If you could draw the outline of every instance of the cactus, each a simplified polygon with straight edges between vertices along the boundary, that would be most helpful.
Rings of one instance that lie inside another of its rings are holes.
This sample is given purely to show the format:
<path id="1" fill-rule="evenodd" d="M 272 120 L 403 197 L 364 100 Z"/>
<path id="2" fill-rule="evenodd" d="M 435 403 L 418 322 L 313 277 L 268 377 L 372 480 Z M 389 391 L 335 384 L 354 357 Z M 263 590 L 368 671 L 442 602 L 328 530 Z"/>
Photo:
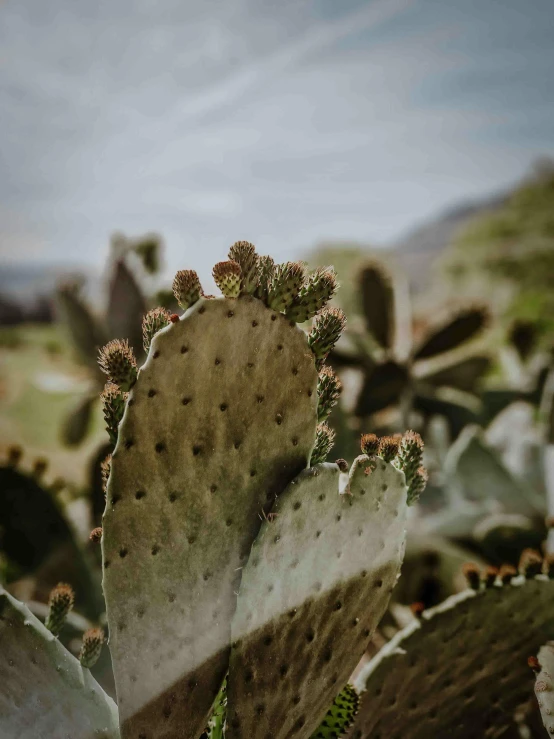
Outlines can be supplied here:
<path id="1" fill-rule="evenodd" d="M 387 606 L 391 592 L 398 577 L 404 552 L 407 505 L 407 494 L 404 475 L 390 464 L 361 455 L 352 465 L 347 492 L 339 494 L 339 467 L 333 464 L 319 465 L 303 472 L 283 491 L 272 510 L 274 520 L 264 522 L 243 572 L 232 632 L 233 646 L 229 669 L 227 739 L 270 734 L 277 739 L 291 736 L 301 730 L 308 736 L 316 729 L 337 692 L 345 685 L 365 650 Z"/>
<path id="2" fill-rule="evenodd" d="M 354 685 L 361 692 L 359 712 L 348 735 L 353 739 L 399 736 L 415 739 L 451 737 L 457 739 L 471 737 L 500 736 L 512 726 L 515 710 L 528 700 L 531 693 L 526 662 L 529 654 L 535 654 L 541 645 L 554 637 L 554 582 L 543 575 L 528 579 L 522 575 L 506 579 L 504 585 L 498 576 L 489 587 L 480 581 L 477 590 L 471 589 L 449 598 L 439 606 L 423 613 L 394 637 L 361 671 Z"/>
<path id="3" fill-rule="evenodd" d="M 0 736 L 22 739 L 50 739 L 67 736 L 73 739 L 119 739 L 117 708 L 90 674 L 59 642 L 26 607 L 0 587 L 0 651 L 2 655 L 0 662 Z"/>
<path id="4" fill-rule="evenodd" d="M 554 640 L 541 646 L 536 661 L 529 660 L 532 667 L 536 669 L 536 676 L 534 689 L 536 697 L 540 710 L 544 726 L 549 736 L 554 735 Z"/>
<path id="5" fill-rule="evenodd" d="M 126 345 L 114 341 L 101 351 L 101 364 L 110 381 L 129 393 L 123 417 L 117 428 L 117 444 L 112 458 L 102 536 L 105 593 L 112 654 L 124 736 L 176 731 L 176 727 L 186 726 L 186 736 L 198 738 L 228 667 L 232 624 L 241 572 L 260 526 L 281 490 L 311 461 L 323 461 L 331 446 L 330 434 L 322 432 L 323 444 L 315 445 L 317 416 L 329 414 L 339 388 L 328 389 L 318 413 L 316 360 L 324 358 L 330 339 L 326 332 L 323 352 L 315 334 L 310 341 L 289 316 L 311 317 L 323 308 L 337 286 L 331 271 L 322 269 L 306 277 L 299 264 L 273 268 L 267 280 L 267 300 L 283 313 L 252 296 L 260 290 L 259 259 L 249 242 L 237 242 L 229 252 L 230 262 L 218 264 L 213 272 L 226 294 L 236 294 L 237 263 L 241 270 L 241 297 L 205 298 L 196 273 L 190 270 L 178 272 L 173 288 L 186 314 L 151 336 L 148 359 L 139 372 Z M 133 648 L 139 638 L 141 650 Z"/>
<path id="6" fill-rule="evenodd" d="M 417 411 L 427 418 L 433 415 L 442 415 L 447 418 L 455 435 L 469 422 L 477 419 L 480 407 L 477 391 L 479 381 L 489 367 L 489 360 L 487 354 L 474 352 L 469 343 L 480 335 L 487 324 L 488 312 L 482 307 L 469 307 L 428 328 L 425 334 L 417 341 L 413 338 L 415 322 L 411 313 L 409 294 L 401 279 L 395 279 L 379 263 L 371 263 L 362 268 L 359 275 L 360 304 L 365 321 L 365 330 L 357 327 L 351 331 L 349 346 L 339 347 L 332 352 L 329 362 L 337 368 L 352 367 L 363 372 L 363 383 L 356 403 L 355 414 L 366 422 L 376 413 L 385 409 L 395 408 L 404 427 L 410 424 L 412 411 Z M 392 426 L 398 425 L 398 421 L 391 421 Z"/>
<path id="7" fill-rule="evenodd" d="M 348 684 L 336 698 L 317 731 L 312 735 L 311 739 L 335 739 L 338 737 L 345 736 L 347 730 L 351 725 L 358 710 L 359 702 L 359 696 L 353 687 Z"/>

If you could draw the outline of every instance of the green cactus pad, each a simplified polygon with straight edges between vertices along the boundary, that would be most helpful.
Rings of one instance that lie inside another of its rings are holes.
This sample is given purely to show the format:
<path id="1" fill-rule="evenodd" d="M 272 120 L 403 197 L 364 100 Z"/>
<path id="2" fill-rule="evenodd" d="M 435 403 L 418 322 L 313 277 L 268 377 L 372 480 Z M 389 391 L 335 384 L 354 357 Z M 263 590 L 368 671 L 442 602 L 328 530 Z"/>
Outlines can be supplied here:
<path id="1" fill-rule="evenodd" d="M 24 605 L 0 587 L 0 737 L 19 739 L 115 739 L 119 737 L 117 708 L 94 679 L 88 669 L 83 669 L 79 663 Z"/>
<path id="2" fill-rule="evenodd" d="M 233 647 L 229 669 L 227 739 L 258 736 L 282 739 L 295 735 L 308 736 L 317 729 L 338 692 L 343 688 L 364 652 L 386 608 L 398 575 L 404 552 L 407 503 L 404 475 L 391 465 L 361 455 L 353 464 L 345 494 L 339 494 L 339 468 L 334 464 L 324 464 L 302 472 L 279 497 L 272 511 L 271 520 L 264 523 L 243 573 L 236 614 L 233 623 Z"/>
<path id="3" fill-rule="evenodd" d="M 112 458 L 103 528 L 104 588 L 110 632 L 110 644 L 124 736 L 134 739 L 143 734 L 150 739 L 175 735 L 197 739 L 204 727 L 228 666 L 231 623 L 241 571 L 264 516 L 280 491 L 307 465 L 314 442 L 317 413 L 317 371 L 303 331 L 253 297 L 201 299 L 178 321 L 155 335 L 147 361 L 141 370 L 119 428 L 118 443 Z"/>
<path id="4" fill-rule="evenodd" d="M 511 584 L 478 591 L 469 590 L 449 598 L 442 604 L 428 611 L 397 634 L 361 672 L 356 682 L 357 691 L 362 691 L 359 713 L 348 736 L 352 739 L 387 739 L 394 737 L 417 739 L 466 739 L 470 737 L 499 737 L 512 723 L 516 709 L 530 699 L 531 689 L 527 660 L 546 641 L 554 637 L 554 582 L 541 575 L 530 581 L 518 576 Z"/>
<path id="5" fill-rule="evenodd" d="M 359 697 L 352 685 L 347 685 L 335 699 L 320 726 L 312 736 L 311 739 L 334 739 L 345 735 L 346 731 L 351 725 L 357 712 L 359 704 Z"/>
<path id="6" fill-rule="evenodd" d="M 544 726 L 550 736 L 554 736 L 554 642 L 549 642 L 541 647 L 538 656 L 540 667 L 540 672 L 536 675 L 535 686 L 535 693 L 541 714 Z"/>

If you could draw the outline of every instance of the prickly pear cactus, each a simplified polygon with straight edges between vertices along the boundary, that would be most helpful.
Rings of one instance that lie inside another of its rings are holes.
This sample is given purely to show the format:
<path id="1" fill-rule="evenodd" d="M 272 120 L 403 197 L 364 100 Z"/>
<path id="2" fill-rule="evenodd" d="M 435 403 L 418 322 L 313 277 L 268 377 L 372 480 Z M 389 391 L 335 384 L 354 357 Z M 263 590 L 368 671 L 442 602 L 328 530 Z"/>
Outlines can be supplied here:
<path id="1" fill-rule="evenodd" d="M 537 673 L 535 683 L 535 693 L 540 710 L 545 729 L 550 736 L 554 736 L 554 641 L 542 646 L 538 654 L 538 667 L 540 671 Z"/>
<path id="2" fill-rule="evenodd" d="M 104 588 L 123 737 L 135 739 L 176 736 L 198 739 L 228 667 L 231 630 L 241 572 L 264 516 L 278 495 L 309 462 L 315 440 L 318 411 L 316 363 L 305 333 L 290 319 L 251 295 L 257 290 L 256 255 L 251 245 L 241 241 L 232 248 L 229 262 L 219 264 L 214 274 L 221 289 L 231 296 L 237 293 L 238 275 L 242 273 L 240 297 L 204 298 L 195 272 L 179 271 L 174 284 L 175 295 L 186 312 L 179 321 L 176 317 L 152 339 L 147 360 L 138 372 L 126 345 L 110 345 L 102 357 L 102 366 L 123 391 L 131 387 L 111 464 L 103 526 Z M 306 287 L 310 315 L 323 306 L 336 287 L 329 271 Z M 299 314 L 302 302 L 300 284 L 282 286 Z M 274 303 L 285 270 L 266 277 Z"/>
<path id="3" fill-rule="evenodd" d="M 388 739 L 394 737 L 417 739 L 465 739 L 469 737 L 498 738 L 513 727 L 513 716 L 517 708 L 529 700 L 530 692 L 527 658 L 549 639 L 554 638 L 554 581 L 543 575 L 532 577 L 530 570 L 516 578 L 489 573 L 481 585 L 478 574 L 473 584 L 478 590 L 469 590 L 449 598 L 443 604 L 423 613 L 419 618 L 397 634 L 361 672 L 355 686 L 361 693 L 359 713 L 348 736 L 354 739 Z"/>
<path id="4" fill-rule="evenodd" d="M 398 576 L 404 552 L 407 505 L 407 490 L 404 474 L 382 460 L 362 455 L 355 460 L 350 472 L 348 486 L 339 494 L 339 467 L 334 464 L 319 465 L 301 473 L 279 497 L 272 511 L 272 520 L 264 522 L 243 572 L 236 615 L 233 624 L 233 640 L 228 691 L 227 739 L 270 735 L 276 739 L 283 739 L 299 732 L 308 736 L 317 728 L 336 695 L 343 688 L 364 652 L 385 610 Z"/>
<path id="5" fill-rule="evenodd" d="M 91 675 L 31 613 L 26 607 L 0 588 L 0 709 L 0 737 L 18 739 L 119 739 L 117 708 Z"/>
<path id="6" fill-rule="evenodd" d="M 348 684 L 335 699 L 332 705 L 326 714 L 320 726 L 312 736 L 311 739 L 335 739 L 346 735 L 346 731 L 351 725 L 358 710 L 359 702 L 359 697 L 356 691 L 352 686 Z"/>

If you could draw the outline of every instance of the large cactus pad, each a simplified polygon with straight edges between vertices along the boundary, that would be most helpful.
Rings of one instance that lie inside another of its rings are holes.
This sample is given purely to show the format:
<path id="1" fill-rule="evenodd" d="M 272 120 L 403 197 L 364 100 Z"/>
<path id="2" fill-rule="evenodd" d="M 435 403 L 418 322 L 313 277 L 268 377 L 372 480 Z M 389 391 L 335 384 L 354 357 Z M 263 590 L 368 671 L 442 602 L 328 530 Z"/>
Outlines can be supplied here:
<path id="1" fill-rule="evenodd" d="M 404 474 L 382 460 L 361 455 L 352 466 L 348 488 L 339 494 L 339 468 L 334 464 L 323 464 L 302 472 L 278 498 L 269 521 L 264 522 L 244 571 L 233 625 L 233 647 L 230 664 L 228 693 L 227 738 L 259 737 L 279 739 L 295 736 L 309 736 L 316 730 L 339 691 L 345 686 L 385 611 L 400 568 L 404 552 L 407 496 Z"/>
<path id="2" fill-rule="evenodd" d="M 77 661 L 26 607 L 0 587 L 0 737 L 12 739 L 115 739 L 119 737 L 117 707 L 96 682 L 88 670 Z"/>
<path id="3" fill-rule="evenodd" d="M 359 712 L 348 736 L 352 739 L 436 739 L 499 738 L 513 726 L 513 716 L 519 706 L 528 701 L 532 695 L 527 658 L 549 639 L 554 638 L 554 581 L 538 575 L 535 579 L 516 578 L 511 585 L 495 586 L 479 592 L 467 591 L 451 597 L 397 634 L 360 673 L 356 686 L 362 692 Z"/>
<path id="4" fill-rule="evenodd" d="M 267 308 L 261 301 L 246 295 L 238 299 L 200 299 L 177 321 L 157 334 L 129 398 L 112 461 L 103 529 L 104 582 L 112 655 L 124 737 L 146 739 L 174 736 L 196 739 L 202 731 L 228 666 L 231 622 L 241 573 L 262 520 L 277 496 L 298 472 L 307 466 L 314 442 L 317 413 L 317 374 L 305 333 L 280 314 Z"/>

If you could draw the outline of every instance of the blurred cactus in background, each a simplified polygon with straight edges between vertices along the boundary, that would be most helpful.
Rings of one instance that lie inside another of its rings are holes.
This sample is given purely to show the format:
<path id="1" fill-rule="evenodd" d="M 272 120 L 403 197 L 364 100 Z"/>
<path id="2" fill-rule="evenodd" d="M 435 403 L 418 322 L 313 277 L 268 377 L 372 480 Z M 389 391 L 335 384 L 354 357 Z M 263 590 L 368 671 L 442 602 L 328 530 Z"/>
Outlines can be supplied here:
<path id="1" fill-rule="evenodd" d="M 363 318 L 356 324 L 350 323 L 348 332 L 329 358 L 336 370 L 354 370 L 359 378 L 352 410 L 363 426 L 369 424 L 393 431 L 411 425 L 419 418 L 423 425 L 431 416 L 444 416 L 448 422 L 452 433 L 455 437 L 467 423 L 476 420 L 480 414 L 479 382 L 490 366 L 490 358 L 482 346 L 476 351 L 474 341 L 480 338 L 488 322 L 488 311 L 485 307 L 473 306 L 463 309 L 441 321 L 419 327 L 413 318 L 408 288 L 400 275 L 394 276 L 375 261 L 361 268 L 358 279 Z"/>

